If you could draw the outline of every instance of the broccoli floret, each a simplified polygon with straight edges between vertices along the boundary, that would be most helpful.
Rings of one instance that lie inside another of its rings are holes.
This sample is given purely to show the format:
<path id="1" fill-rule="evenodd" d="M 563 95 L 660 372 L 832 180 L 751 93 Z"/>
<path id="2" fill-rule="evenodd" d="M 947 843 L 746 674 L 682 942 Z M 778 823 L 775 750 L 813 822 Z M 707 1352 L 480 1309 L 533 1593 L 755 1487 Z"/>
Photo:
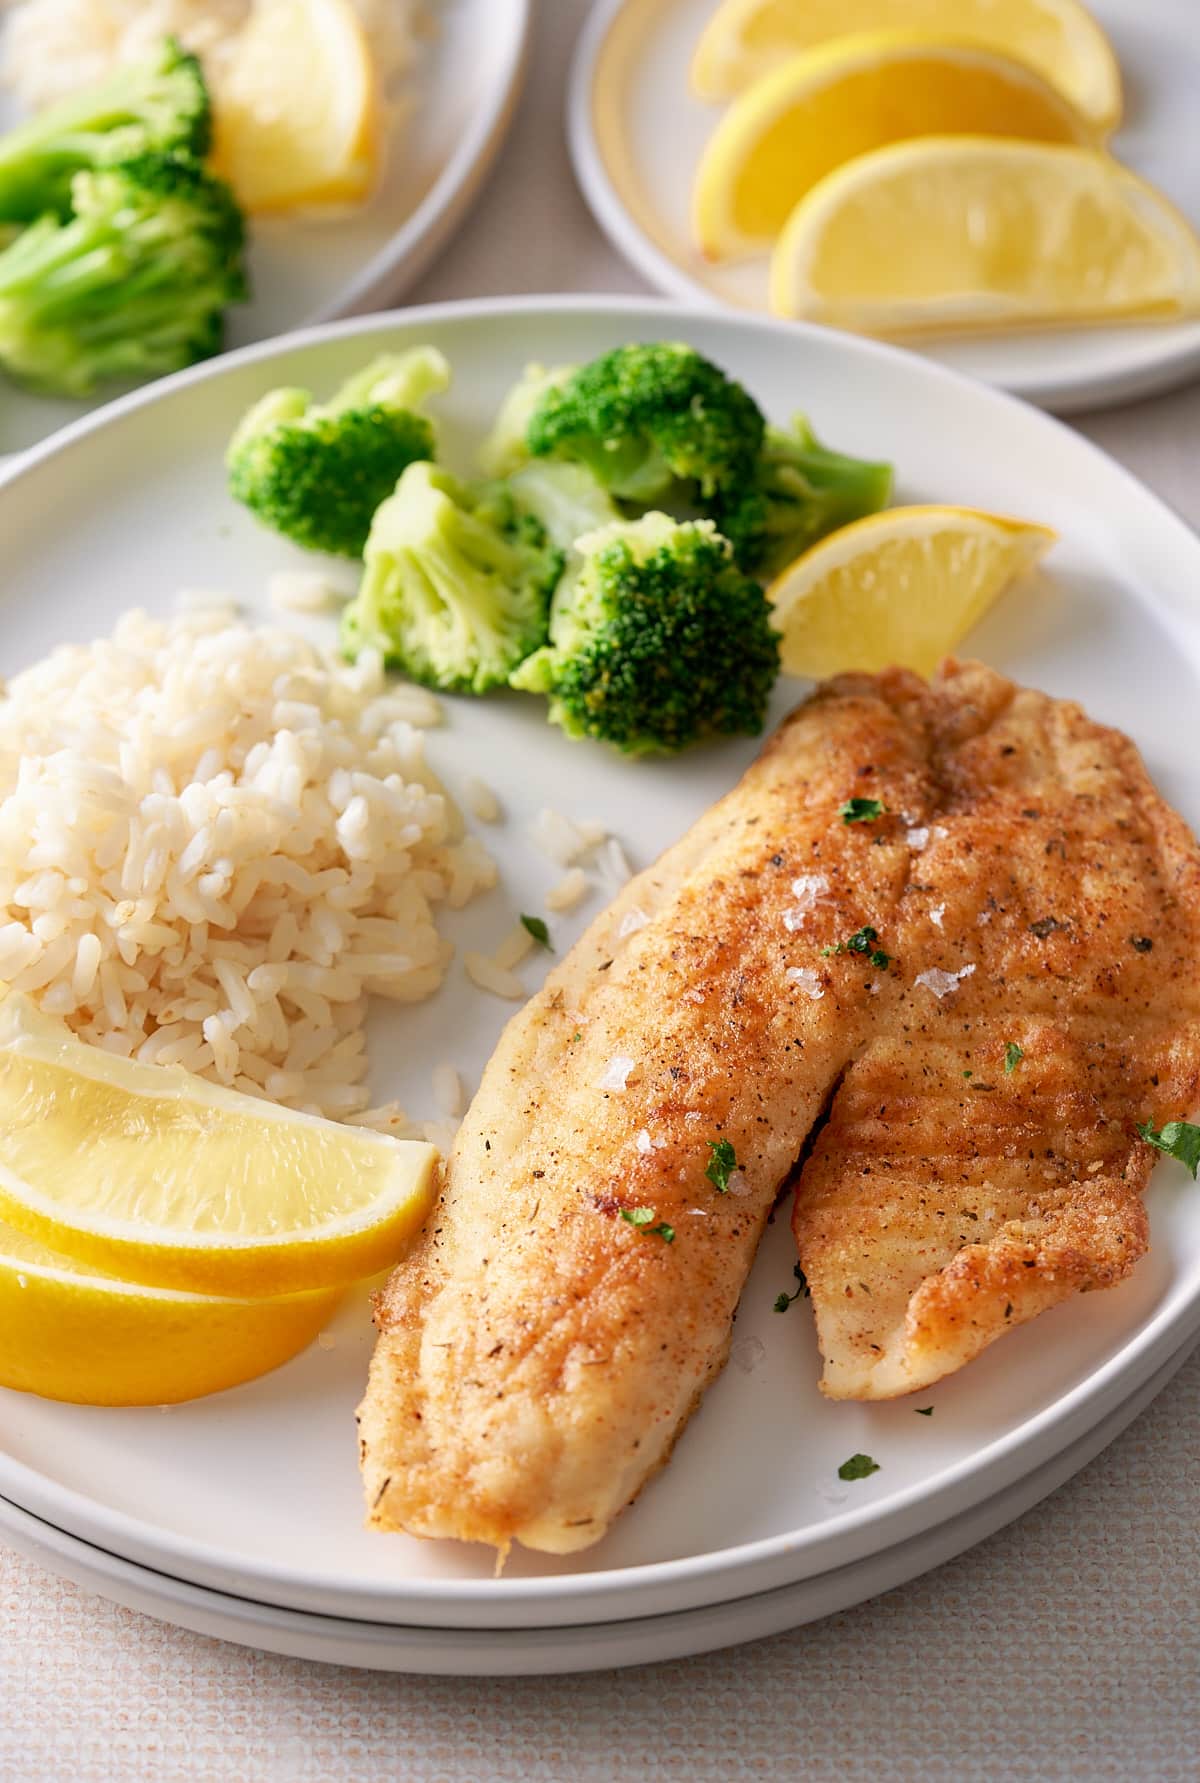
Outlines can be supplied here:
<path id="1" fill-rule="evenodd" d="M 551 545 L 568 554 L 578 538 L 622 518 L 614 504 L 589 471 L 579 464 L 538 460 L 525 465 L 508 479 L 509 486 L 519 506 L 533 515 L 542 524 Z"/>
<path id="2" fill-rule="evenodd" d="M 490 432 L 480 448 L 478 455 L 479 466 L 485 475 L 492 478 L 506 477 L 528 462 L 531 455 L 527 440 L 529 422 L 540 400 L 550 389 L 558 387 L 575 373 L 575 365 L 564 365 L 548 369 L 541 364 L 533 363 L 526 366 L 523 376 L 504 398 Z"/>
<path id="3" fill-rule="evenodd" d="M 71 210 L 71 183 L 75 173 L 112 166 L 147 152 L 184 152 L 202 159 L 210 147 L 211 119 L 209 96 L 199 62 L 169 38 L 148 59 L 119 69 L 102 83 L 58 101 L 0 139 L 0 220 L 30 222 L 50 212 L 65 218 Z"/>
<path id="4" fill-rule="evenodd" d="M 242 216 L 228 187 L 187 154 L 149 154 L 110 169 L 75 174 L 71 188 L 73 212 L 67 222 L 48 215 L 27 227 L 0 255 L 0 364 L 14 377 L 46 392 L 83 397 L 109 379 L 157 376 L 180 368 L 221 349 L 224 306 L 245 296 Z"/>
<path id="5" fill-rule="evenodd" d="M 413 679 L 444 690 L 478 694 L 505 683 L 515 666 L 545 641 L 550 597 L 562 569 L 562 554 L 549 545 L 540 522 L 521 509 L 504 483 L 465 485 L 433 464 L 417 463 L 404 471 L 393 495 L 377 510 L 366 546 L 364 576 L 357 596 L 343 617 L 342 644 L 348 656 L 370 646 Z"/>
<path id="6" fill-rule="evenodd" d="M 308 389 L 273 389 L 249 410 L 232 437 L 226 459 L 231 493 L 266 524 L 304 548 L 361 558 L 376 508 L 391 494 L 407 465 L 432 458 L 435 447 L 433 427 L 418 410 L 426 397 L 449 386 L 450 372 L 445 358 L 433 348 L 381 356 L 346 382 L 328 403 L 317 405 Z"/>
<path id="7" fill-rule="evenodd" d="M 752 485 L 744 493 L 714 507 L 714 517 L 733 545 L 740 565 L 750 572 L 772 578 L 803 551 L 835 529 L 883 508 L 891 495 L 892 469 L 888 463 L 863 460 L 822 447 L 804 416 L 796 416 L 791 432 L 769 426 Z"/>
<path id="8" fill-rule="evenodd" d="M 552 604 L 549 644 L 520 666 L 510 678 L 514 687 L 550 695 L 550 718 L 570 736 L 600 739 L 631 755 L 675 752 L 710 734 L 758 733 L 779 667 L 779 645 L 763 590 L 736 567 L 729 544 L 709 521 L 681 523 L 654 511 L 636 521 L 613 524 L 577 541 L 578 564 L 563 580 Z"/>
<path id="9" fill-rule="evenodd" d="M 569 459 L 585 464 L 613 497 L 644 506 L 692 502 L 702 508 L 717 498 L 732 499 L 749 481 L 763 441 L 765 422 L 757 404 L 742 387 L 690 347 L 672 342 L 622 346 L 587 364 L 539 396 L 527 426 L 527 443 L 533 456 Z"/>

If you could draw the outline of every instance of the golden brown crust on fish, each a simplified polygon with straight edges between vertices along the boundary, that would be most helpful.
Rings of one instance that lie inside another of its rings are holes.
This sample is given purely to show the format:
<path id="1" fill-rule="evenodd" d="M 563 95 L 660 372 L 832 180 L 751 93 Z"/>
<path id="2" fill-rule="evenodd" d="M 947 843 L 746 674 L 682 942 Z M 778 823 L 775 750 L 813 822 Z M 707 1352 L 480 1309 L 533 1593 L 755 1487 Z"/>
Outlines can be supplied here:
<path id="1" fill-rule="evenodd" d="M 1072 1294 L 1121 1280 L 1147 1246 L 1147 1224 L 1141 1196 L 1154 1156 L 1136 1134 L 1136 1122 L 1186 1113 L 1195 1101 L 1200 1060 L 1200 856 L 1187 829 L 1156 793 L 1130 740 L 1089 720 L 1076 705 L 1018 688 L 978 664 L 950 665 L 920 698 L 937 791 L 934 805 L 911 813 L 916 834 L 911 877 L 887 930 L 904 993 L 848 1071 L 798 1186 L 793 1226 L 811 1289 L 825 1365 L 823 1389 L 836 1397 L 884 1397 L 922 1387 L 963 1364 L 1004 1331 Z"/>
<path id="2" fill-rule="evenodd" d="M 1185 1113 L 1195 1097 L 1200 1046 L 1200 865 L 1194 840 L 1153 790 L 1133 746 L 1068 704 L 1017 689 L 979 664 L 949 665 L 930 687 L 906 672 L 842 677 L 822 688 L 780 728 L 742 782 L 607 910 L 506 1029 L 462 1128 L 425 1234 L 378 1301 L 379 1339 L 361 1412 L 363 1470 L 373 1526 L 561 1553 L 591 1545 L 662 1463 L 726 1354 L 733 1313 L 773 1200 L 818 1129 L 800 1176 L 794 1220 L 833 1396 L 882 1397 L 925 1384 L 972 1357 L 1002 1331 L 1074 1292 L 1120 1279 L 1147 1244 L 1141 1193 L 1152 1160 L 1133 1123 Z M 733 1144 L 739 1171 L 723 1195 L 704 1174 L 716 1139 Z M 844 823 L 842 802 L 861 795 L 886 806 L 873 821 Z"/>
<path id="3" fill-rule="evenodd" d="M 378 1527 L 564 1552 L 593 1543 L 661 1462 L 726 1354 L 732 1317 L 768 1213 L 828 1090 L 857 1044 L 868 995 L 819 952 L 862 924 L 881 923 L 907 880 L 908 851 L 899 835 L 884 843 L 837 816 L 848 790 L 869 792 L 880 777 L 914 795 L 924 773 L 923 743 L 867 681 L 812 701 L 781 728 L 739 786 L 651 869 L 631 883 L 506 1029 L 463 1126 L 423 1242 L 394 1275 L 378 1306 L 379 1340 L 360 1420 L 370 1520 Z M 741 1173 L 725 1195 L 705 1176 L 712 1140 L 732 1143 Z M 675 1239 L 627 1223 L 621 1212 L 647 1208 Z"/>

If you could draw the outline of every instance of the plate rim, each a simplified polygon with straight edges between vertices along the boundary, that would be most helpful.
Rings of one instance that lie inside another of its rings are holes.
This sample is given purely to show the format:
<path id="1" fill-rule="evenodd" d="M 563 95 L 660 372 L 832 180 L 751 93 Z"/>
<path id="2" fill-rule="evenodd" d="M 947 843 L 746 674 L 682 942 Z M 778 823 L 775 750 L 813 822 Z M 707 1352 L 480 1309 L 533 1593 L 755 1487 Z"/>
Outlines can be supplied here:
<path id="1" fill-rule="evenodd" d="M 595 221 L 615 250 L 659 292 L 674 301 L 700 305 L 728 315 L 751 315 L 773 320 L 768 314 L 721 298 L 691 274 L 649 236 L 620 197 L 592 121 L 592 91 L 601 56 L 620 16 L 636 7 L 647 8 L 651 0 L 596 0 L 577 40 L 569 70 L 565 99 L 565 131 L 576 180 Z M 1079 413 L 1130 403 L 1185 386 L 1200 379 L 1200 321 L 1194 320 L 1187 339 L 1138 363 L 1071 377 L 1015 377 L 989 385 L 1055 414 Z M 899 348 L 926 357 L 916 346 Z"/>
<path id="2" fill-rule="evenodd" d="M 316 326 L 355 314 L 408 290 L 446 244 L 483 185 L 508 134 L 522 91 L 531 55 L 534 0 L 501 0 L 509 12 L 509 38 L 499 65 L 488 68 L 491 79 L 486 100 L 425 195 L 389 239 L 340 292 L 305 319 L 304 326 Z M 499 0 L 488 0 L 489 6 L 496 10 Z"/>
<path id="3" fill-rule="evenodd" d="M 743 1596 L 758 1588 L 746 1580 L 799 1576 L 813 1550 L 843 1552 L 870 1530 L 883 1533 L 873 1549 L 883 1549 L 909 1525 L 927 1522 L 930 1501 L 940 1508 L 934 1522 L 954 1514 L 955 1495 L 968 1499 L 980 1473 L 1008 1481 L 1028 1471 L 1037 1453 L 1060 1448 L 1098 1420 L 1200 1327 L 1200 1274 L 1188 1294 L 1161 1308 L 1121 1348 L 1050 1405 L 967 1457 L 891 1497 L 884 1508 L 867 1504 L 811 1527 L 697 1555 L 598 1572 L 516 1580 L 424 1579 L 361 1584 L 340 1593 L 387 1609 L 401 1601 L 423 1604 L 424 1615 L 442 1622 L 470 1603 L 477 1626 L 496 1624 L 517 1604 L 551 1622 L 579 1621 L 567 1601 L 579 1594 L 608 1606 L 603 1620 L 633 1619 L 657 1591 L 672 1591 L 675 1606 L 722 1599 L 722 1579 L 739 1581 L 726 1596 Z M 191 387 L 308 348 L 383 330 L 416 330 L 484 317 L 497 322 L 514 315 L 627 317 L 715 327 L 724 331 L 774 335 L 794 345 L 798 331 L 836 355 L 895 364 L 933 386 L 949 386 L 984 408 L 1012 409 L 1104 472 L 1150 515 L 1174 545 L 1200 563 L 1200 538 L 1150 489 L 1095 444 L 1016 397 L 898 347 L 809 325 L 725 312 L 713 306 L 676 306 L 651 298 L 536 295 L 427 305 L 319 325 L 250 345 L 137 390 L 67 426 L 0 470 L 0 499 L 50 460 L 69 455 L 75 445 L 149 406 L 168 402 Z M 101 1545 L 185 1557 L 191 1579 L 229 1579 L 230 1564 L 204 1543 L 146 1528 L 141 1520 L 101 1505 L 0 1451 L 0 1493 L 75 1533 L 91 1527 L 105 1532 Z M 239 1564 L 239 1576 L 258 1581 L 264 1591 L 295 1590 L 296 1568 L 263 1562 Z M 304 1595 L 332 1597 L 340 1589 L 324 1582 Z"/>
<path id="4" fill-rule="evenodd" d="M 1186 1341 L 1148 1380 L 1088 1432 L 1015 1483 L 916 1538 L 826 1573 L 750 1596 L 617 1624 L 579 1624 L 555 1628 L 427 1628 L 410 1624 L 379 1624 L 283 1608 L 194 1583 L 148 1568 L 70 1534 L 0 1497 L 0 1531 L 23 1557 L 109 1602 L 211 1637 L 308 1659 L 423 1675 L 540 1676 L 626 1667 L 687 1657 L 774 1635 L 849 1609 L 921 1577 L 1003 1529 L 1069 1481 L 1127 1429 L 1189 1360 L 1195 1344 Z M 469 1650 L 468 1662 L 442 1663 L 461 1644 Z M 606 1643 L 599 1652 L 587 1649 L 588 1638 Z"/>

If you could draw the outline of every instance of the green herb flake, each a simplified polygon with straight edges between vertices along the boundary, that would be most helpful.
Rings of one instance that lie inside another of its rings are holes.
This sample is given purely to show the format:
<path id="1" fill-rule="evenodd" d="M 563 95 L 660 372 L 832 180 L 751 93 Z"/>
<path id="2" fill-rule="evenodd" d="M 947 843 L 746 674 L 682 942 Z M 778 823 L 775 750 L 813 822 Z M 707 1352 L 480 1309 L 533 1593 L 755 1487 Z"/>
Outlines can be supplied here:
<path id="1" fill-rule="evenodd" d="M 549 951 L 554 952 L 546 922 L 540 917 L 522 913 L 519 920 L 522 926 L 539 945 Z"/>
<path id="2" fill-rule="evenodd" d="M 914 1408 L 915 1414 L 927 1417 L 932 1416 L 935 1408 L 932 1406 L 921 1408 Z"/>
<path id="3" fill-rule="evenodd" d="M 708 1140 L 711 1155 L 704 1173 L 720 1194 L 728 1192 L 730 1176 L 737 1167 L 737 1160 L 733 1145 L 726 1139 Z"/>
<path id="4" fill-rule="evenodd" d="M 673 1243 L 676 1235 L 674 1227 L 665 1222 L 653 1223 L 656 1219 L 656 1212 L 653 1208 L 643 1207 L 619 1209 L 621 1218 L 642 1231 L 647 1235 L 660 1237 L 665 1243 Z"/>
<path id="5" fill-rule="evenodd" d="M 846 825 L 860 822 L 872 822 L 886 813 L 886 806 L 878 799 L 866 797 L 851 797 L 841 806 L 839 814 Z"/>
<path id="6" fill-rule="evenodd" d="M 784 1313 L 792 1303 L 802 1297 L 810 1298 L 810 1290 L 805 1273 L 801 1265 L 797 1264 L 794 1268 L 793 1273 L 797 1281 L 798 1285 L 794 1293 L 789 1296 L 786 1291 L 780 1293 L 776 1298 L 773 1304 L 773 1310 L 777 1313 Z"/>
<path id="7" fill-rule="evenodd" d="M 881 970 L 886 970 L 891 962 L 891 957 L 882 949 L 877 947 L 878 933 L 873 927 L 866 925 L 847 940 L 838 942 L 834 948 L 826 947 L 821 950 L 822 955 L 835 954 L 851 954 L 868 957 L 871 964 Z"/>
<path id="8" fill-rule="evenodd" d="M 856 1481 L 867 1477 L 880 1469 L 879 1464 L 870 1457 L 861 1453 L 856 1453 L 840 1465 L 837 1471 L 840 1479 L 844 1481 Z"/>
<path id="9" fill-rule="evenodd" d="M 1020 1045 L 1015 1042 L 1010 1041 L 1006 1043 L 1004 1055 L 1004 1071 L 1007 1076 L 1014 1071 L 1024 1058 L 1024 1051 Z"/>
<path id="10" fill-rule="evenodd" d="M 973 1071 L 970 1069 L 964 1069 L 962 1072 L 962 1076 L 964 1080 L 970 1080 L 973 1076 Z"/>
<path id="11" fill-rule="evenodd" d="M 1181 1162 L 1195 1180 L 1200 1164 L 1200 1126 L 1182 1120 L 1174 1120 L 1166 1123 L 1156 1131 L 1150 1121 L 1137 1125 L 1137 1132 L 1151 1146 Z"/>
<path id="12" fill-rule="evenodd" d="M 572 1036 L 572 1043 L 578 1043 L 582 1038 L 581 1032 L 577 1030 Z"/>

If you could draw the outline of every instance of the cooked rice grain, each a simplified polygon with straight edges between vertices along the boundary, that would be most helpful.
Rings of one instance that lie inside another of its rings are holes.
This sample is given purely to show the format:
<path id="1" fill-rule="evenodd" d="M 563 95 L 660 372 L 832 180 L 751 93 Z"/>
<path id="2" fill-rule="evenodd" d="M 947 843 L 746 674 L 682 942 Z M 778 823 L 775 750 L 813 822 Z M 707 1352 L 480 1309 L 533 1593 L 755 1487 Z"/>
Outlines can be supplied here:
<path id="1" fill-rule="evenodd" d="M 110 640 L 59 649 L 11 681 L 0 705 L 0 977 L 61 1016 L 83 1038 L 121 1055 L 169 1063 L 286 1103 L 346 1119 L 367 1109 L 363 1023 L 368 993 L 413 1003 L 437 989 L 452 953 L 435 926 L 438 904 L 458 906 L 496 881 L 496 867 L 477 840 L 455 841 L 450 812 L 424 757 L 424 739 L 408 718 L 411 689 L 386 690 L 378 664 L 352 670 L 327 661 L 303 640 L 275 627 L 251 628 L 212 608 L 162 622 L 134 612 L 121 620 Z"/>

